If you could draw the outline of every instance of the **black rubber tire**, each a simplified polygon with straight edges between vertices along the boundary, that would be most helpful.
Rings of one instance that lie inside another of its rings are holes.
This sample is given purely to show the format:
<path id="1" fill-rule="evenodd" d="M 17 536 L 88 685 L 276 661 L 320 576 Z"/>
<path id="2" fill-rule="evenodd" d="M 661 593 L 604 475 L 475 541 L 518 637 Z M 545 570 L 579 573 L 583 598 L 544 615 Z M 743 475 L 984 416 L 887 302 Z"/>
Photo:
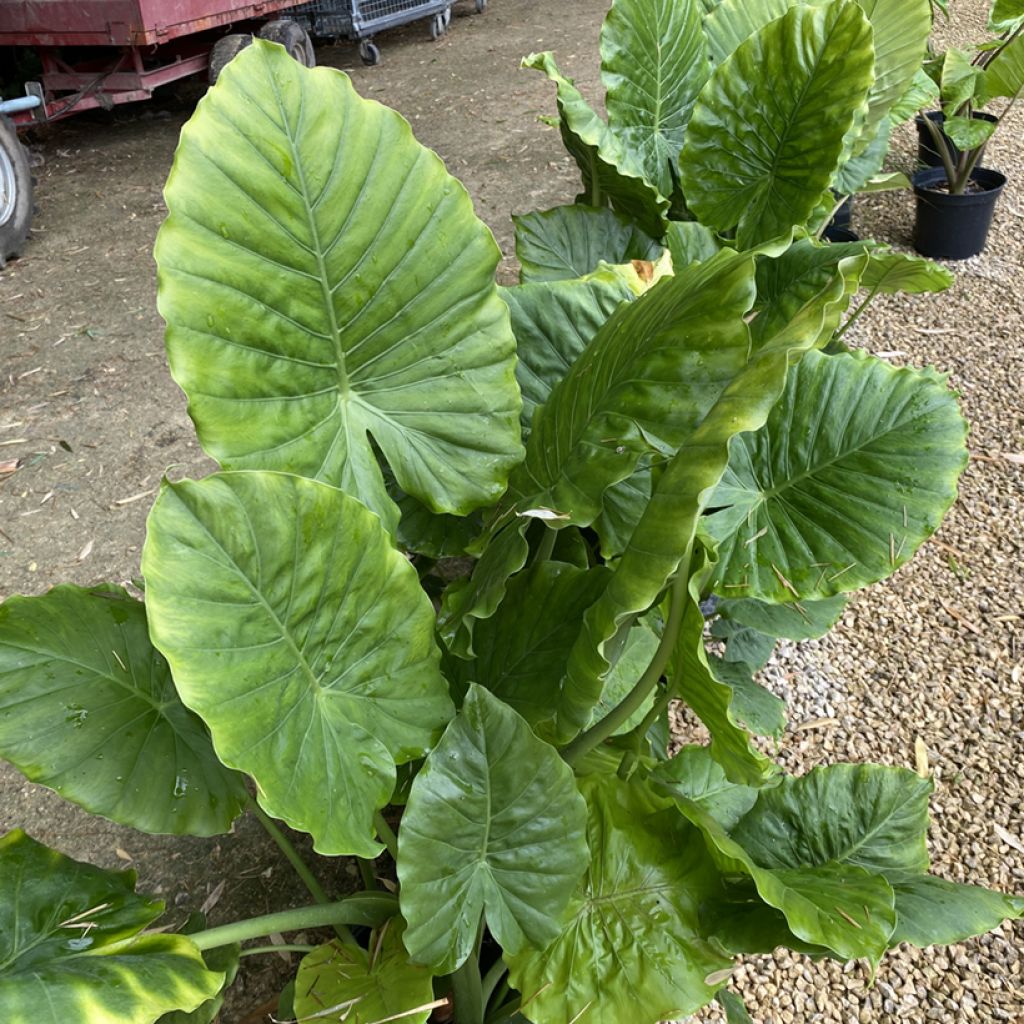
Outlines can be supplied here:
<path id="1" fill-rule="evenodd" d="M 359 55 L 364 65 L 371 66 L 375 66 L 379 64 L 381 60 L 381 53 L 379 48 L 373 43 L 367 40 L 362 40 L 359 45 Z"/>
<path id="2" fill-rule="evenodd" d="M 315 54 L 311 40 L 303 27 L 292 19 L 278 19 L 266 23 L 259 29 L 259 38 L 282 45 L 288 54 L 303 66 L 311 68 L 316 66 Z"/>
<path id="3" fill-rule="evenodd" d="M 27 151 L 18 138 L 13 123 L 0 114 L 0 219 L 0 267 L 4 266 L 6 260 L 19 255 L 29 231 L 34 210 L 33 195 L 33 181 L 29 166 Z"/>
<path id="4" fill-rule="evenodd" d="M 211 49 L 208 68 L 208 81 L 211 86 L 215 84 L 221 72 L 230 60 L 252 43 L 252 35 L 245 33 L 237 33 L 224 36 L 218 40 Z"/>
<path id="5" fill-rule="evenodd" d="M 444 35 L 446 31 L 446 25 L 444 20 L 444 16 L 441 12 L 431 17 L 430 24 L 430 35 L 431 39 L 436 41 Z"/>

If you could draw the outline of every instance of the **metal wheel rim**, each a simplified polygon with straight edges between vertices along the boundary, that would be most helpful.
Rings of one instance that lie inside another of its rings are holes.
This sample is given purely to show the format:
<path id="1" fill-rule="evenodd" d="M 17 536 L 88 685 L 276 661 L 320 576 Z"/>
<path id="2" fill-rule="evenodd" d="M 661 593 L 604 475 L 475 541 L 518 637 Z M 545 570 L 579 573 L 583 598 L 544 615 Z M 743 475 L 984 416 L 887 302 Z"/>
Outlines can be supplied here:
<path id="1" fill-rule="evenodd" d="M 5 149 L 0 148 L 0 227 L 10 220 L 14 213 L 16 202 L 16 184 L 14 163 Z"/>

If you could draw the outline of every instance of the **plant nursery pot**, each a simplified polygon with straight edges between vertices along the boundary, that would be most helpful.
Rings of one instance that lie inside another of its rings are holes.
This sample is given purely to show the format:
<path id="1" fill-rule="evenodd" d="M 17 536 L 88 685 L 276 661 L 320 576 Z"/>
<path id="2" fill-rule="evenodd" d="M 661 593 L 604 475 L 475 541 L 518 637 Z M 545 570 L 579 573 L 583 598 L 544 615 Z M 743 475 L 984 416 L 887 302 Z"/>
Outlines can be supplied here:
<path id="1" fill-rule="evenodd" d="M 856 242 L 860 240 L 859 236 L 848 227 L 843 227 L 830 223 L 823 233 L 823 237 L 830 242 L 841 243 Z"/>
<path id="2" fill-rule="evenodd" d="M 937 187 L 946 183 L 946 171 L 941 167 L 922 170 L 913 175 L 912 182 L 916 199 L 916 213 L 914 247 L 921 255 L 946 259 L 965 259 L 979 254 L 984 249 L 997 200 L 1006 183 L 1006 177 L 998 171 L 977 167 L 970 178 L 978 190 L 961 195 L 953 195 Z"/>
<path id="3" fill-rule="evenodd" d="M 923 116 L 918 114 L 915 119 L 918 135 L 918 162 L 928 167 L 937 167 L 942 166 L 941 157 L 934 147 L 933 140 L 925 124 L 925 116 L 933 122 L 941 126 L 945 120 L 945 114 L 940 111 L 932 111 Z M 943 131 L 943 139 L 946 144 L 951 147 L 951 153 L 955 162 L 962 153 Z M 992 122 L 997 122 L 998 118 L 991 114 L 979 111 L 972 114 L 972 118 Z M 980 146 L 979 164 L 983 158 L 987 143 Z"/>

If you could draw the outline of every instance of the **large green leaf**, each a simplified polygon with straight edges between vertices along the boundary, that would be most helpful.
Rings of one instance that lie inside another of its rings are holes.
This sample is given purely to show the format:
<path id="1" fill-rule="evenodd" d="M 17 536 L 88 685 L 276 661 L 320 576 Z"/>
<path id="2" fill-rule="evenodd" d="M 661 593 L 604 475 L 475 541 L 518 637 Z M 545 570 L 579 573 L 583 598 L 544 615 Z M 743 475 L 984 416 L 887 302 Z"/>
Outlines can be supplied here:
<path id="1" fill-rule="evenodd" d="M 887 949 L 896 921 L 893 891 L 884 878 L 856 865 L 833 862 L 766 867 L 758 863 L 736 839 L 706 810 L 678 793 L 673 795 L 682 814 L 700 828 L 723 873 L 729 876 L 749 875 L 763 903 L 782 912 L 789 930 L 802 942 L 831 949 L 842 959 L 865 957 L 877 962 Z M 716 921 L 706 913 L 705 921 L 713 935 L 716 931 Z M 726 922 L 727 930 L 736 931 L 736 922 Z M 757 930 L 763 933 L 764 921 L 759 919 Z M 764 790 L 759 797 L 760 802 L 770 790 Z M 747 817 L 758 811 L 757 803 Z"/>
<path id="2" fill-rule="evenodd" d="M 462 708 L 430 755 L 413 783 L 400 831 L 397 868 L 401 886 L 401 907 L 408 924 L 404 942 L 413 959 L 448 974 L 465 961 L 477 942 L 482 916 L 495 940 L 511 955 L 529 946 L 544 948 L 559 934 L 570 896 L 587 866 L 586 811 L 571 770 L 555 749 L 534 736 L 526 720 L 481 687 L 472 685 Z"/>
<path id="3" fill-rule="evenodd" d="M 932 24 L 930 0 L 856 0 L 871 23 L 873 35 L 874 63 L 874 80 L 868 98 L 868 108 L 864 118 L 859 141 L 853 145 L 854 154 L 861 152 L 875 139 L 894 106 L 904 97 L 923 61 Z"/>
<path id="4" fill-rule="evenodd" d="M 671 255 L 676 274 L 694 262 L 703 262 L 713 257 L 722 247 L 709 229 L 694 221 L 685 222 L 671 221 L 668 226 L 665 237 L 665 244 Z"/>
<path id="5" fill-rule="evenodd" d="M 661 195 L 654 184 L 645 180 L 643 168 L 634 155 L 589 105 L 572 82 L 561 74 L 551 52 L 530 54 L 522 62 L 524 67 L 541 71 L 556 85 L 561 135 L 566 148 L 580 168 L 584 191 L 578 200 L 592 206 L 611 206 L 652 238 L 661 237 L 669 205 L 669 199 Z"/>
<path id="6" fill-rule="evenodd" d="M 742 43 L 769 23 L 781 17 L 803 0 L 722 0 L 704 19 L 704 28 L 710 57 L 716 64 L 724 61 L 736 51 Z"/>
<path id="7" fill-rule="evenodd" d="M 847 599 L 841 595 L 820 601 L 783 604 L 771 604 L 752 599 L 724 600 L 718 603 L 717 612 L 722 617 L 770 636 L 798 640 L 814 639 L 824 635 L 836 624 L 846 607 Z"/>
<path id="8" fill-rule="evenodd" d="M 952 944 L 989 931 L 1005 920 L 1024 917 L 1024 897 L 1010 896 L 975 886 L 958 884 L 929 875 L 910 875 L 892 880 L 896 898 L 897 925 L 891 940 L 892 945 L 905 942 L 921 947 Z"/>
<path id="9" fill-rule="evenodd" d="M 702 938 L 698 920 L 700 904 L 720 892 L 720 880 L 695 831 L 659 797 L 638 782 L 623 783 L 613 776 L 595 775 L 579 780 L 589 807 L 588 838 L 592 861 L 572 904 L 573 917 L 556 941 L 543 952 L 531 950 L 506 957 L 511 983 L 523 994 L 523 1014 L 537 1024 L 566 1024 L 574 1019 L 592 1024 L 647 1024 L 688 1015 L 709 1001 L 722 981 L 715 978 L 732 962 Z"/>
<path id="10" fill-rule="evenodd" d="M 926 841 L 928 822 L 928 802 L 934 784 L 906 769 L 877 765 L 839 764 L 813 770 L 805 776 L 785 779 L 780 786 L 761 792 L 757 803 L 730 834 L 761 867 L 795 869 L 803 865 L 819 866 L 831 863 L 855 865 L 875 873 L 922 872 L 928 868 Z"/>
<path id="11" fill-rule="evenodd" d="M 606 678 L 602 692 L 594 710 L 591 725 L 605 717 L 627 697 L 652 661 L 659 644 L 659 637 L 649 626 L 641 624 L 633 627 L 625 639 L 621 653 Z M 614 731 L 614 736 L 626 733 L 639 726 L 654 703 L 656 693 L 652 691 L 642 705 Z"/>
<path id="12" fill-rule="evenodd" d="M 150 643 L 145 608 L 118 586 L 85 589 L 62 584 L 40 598 L 11 597 L 0 608 L 0 756 L 17 766 L 30 780 L 46 785 L 87 810 L 146 832 L 209 835 L 226 832 L 245 805 L 247 795 L 242 778 L 219 763 L 203 723 L 180 703 L 165 658 Z"/>
<path id="13" fill-rule="evenodd" d="M 558 511 L 569 522 L 588 526 L 600 511 L 603 490 L 632 474 L 640 458 L 661 445 L 678 446 L 746 362 L 750 336 L 743 318 L 753 302 L 753 259 L 725 251 L 711 260 L 663 280 L 633 304 L 620 307 L 570 368 L 535 417 L 524 463 L 518 468 L 510 485 L 520 509 L 543 507 Z"/>
<path id="14" fill-rule="evenodd" d="M 199 482 L 165 483 L 152 511 L 142 561 L 152 637 L 169 661 L 183 702 L 206 721 L 222 761 L 254 776 L 261 805 L 270 814 L 313 835 L 315 847 L 323 853 L 374 856 L 381 850 L 374 838 L 373 811 L 385 804 L 395 784 L 395 765 L 421 757 L 432 745 L 452 711 L 434 640 L 434 611 L 407 559 L 394 549 L 378 518 L 352 497 L 324 483 L 284 474 L 251 471 L 217 474 Z"/>
<path id="15" fill-rule="evenodd" d="M 1014 31 L 1024 23 L 1024 0 L 994 0 L 989 15 L 989 29 L 1001 33 Z"/>
<path id="16" fill-rule="evenodd" d="M 1005 97 L 1013 99 L 1024 89 L 1024 35 L 1016 35 L 991 62 L 986 69 L 983 85 L 986 98 Z"/>
<path id="17" fill-rule="evenodd" d="M 663 196 L 670 196 L 675 189 L 674 170 L 695 100 L 709 73 L 698 0 L 615 0 L 604 22 L 600 40 L 601 76 L 607 90 L 606 105 L 610 127 L 643 168 L 645 179 L 654 185 Z"/>
<path id="18" fill-rule="evenodd" d="M 791 325 L 745 363 L 728 383 L 715 375 L 708 381 L 706 363 L 696 365 L 701 377 L 691 382 L 691 388 L 712 382 L 719 393 L 710 408 L 702 407 L 699 423 L 661 470 L 650 499 L 629 540 L 606 590 L 585 615 L 584 626 L 570 658 L 559 711 L 559 732 L 568 735 L 585 726 L 613 658 L 616 637 L 641 613 L 652 606 L 676 572 L 689 566 L 701 515 L 728 465 L 729 442 L 737 433 L 763 425 L 783 390 L 788 366 L 820 336 L 823 320 L 834 295 L 826 295 L 818 307 L 807 307 Z M 680 275 L 704 274 L 731 257 L 725 254 Z M 658 287 L 631 308 L 638 308 L 659 294 Z M 671 281 L 658 286 L 667 295 Z"/>
<path id="19" fill-rule="evenodd" d="M 369 952 L 360 946 L 335 940 L 319 947 L 302 958 L 295 980 L 294 1015 L 302 1021 L 334 1018 L 348 1024 L 379 1024 L 384 1021 L 399 1020 L 404 1024 L 424 1024 L 430 1015 L 433 998 L 432 977 L 428 970 L 410 962 L 402 943 L 401 919 L 391 919 Z M 334 1008 L 332 1016 L 326 1016 L 327 1008 Z"/>
<path id="20" fill-rule="evenodd" d="M 859 243 L 841 243 L 827 244 L 801 238 L 777 257 L 759 259 L 757 270 L 757 315 L 751 323 L 751 333 L 754 345 L 759 348 L 784 331 L 805 308 L 818 306 L 824 295 L 834 291 L 837 299 L 828 306 L 828 315 L 823 321 L 819 340 L 823 343 L 830 339 L 858 286 L 867 261 L 866 245 Z M 839 281 L 843 287 L 835 288 Z"/>
<path id="21" fill-rule="evenodd" d="M 586 570 L 560 562 L 543 561 L 512 578 L 503 600 L 494 615 L 479 622 L 474 629 L 475 661 L 459 663 L 456 673 L 460 679 L 479 683 L 498 697 L 534 726 L 552 717 L 557 706 L 555 699 L 570 650 L 581 627 L 584 612 L 597 597 L 606 582 L 607 572 L 602 568 Z"/>
<path id="22" fill-rule="evenodd" d="M 729 830 L 747 813 L 757 800 L 758 790 L 729 781 L 724 770 L 706 747 L 691 745 L 682 748 L 669 760 L 658 765 L 651 775 L 651 782 L 670 795 L 684 797 L 694 802 Z"/>
<path id="23" fill-rule="evenodd" d="M 869 183 L 881 173 L 890 147 L 892 128 L 889 118 L 885 118 L 875 126 L 875 136 L 867 140 L 862 150 L 844 161 L 838 172 L 832 187 L 834 191 L 842 195 L 850 195 L 862 191 L 869 191 Z M 909 180 L 902 176 L 901 187 L 907 187 Z"/>
<path id="24" fill-rule="evenodd" d="M 528 433 L 535 409 L 547 401 L 552 389 L 566 374 L 573 363 L 621 303 L 633 300 L 635 296 L 623 276 L 611 268 L 605 268 L 579 279 L 532 283 L 501 289 L 501 296 L 510 308 L 513 331 L 516 337 L 518 358 L 516 373 L 523 397 L 522 426 Z"/>
<path id="25" fill-rule="evenodd" d="M 729 709 L 738 724 L 757 735 L 781 738 L 787 721 L 785 701 L 754 680 L 758 667 L 735 658 L 727 659 L 708 656 L 711 673 L 715 679 L 731 688 L 732 694 Z"/>
<path id="26" fill-rule="evenodd" d="M 169 1010 L 192 1011 L 219 992 L 224 974 L 207 970 L 196 947 L 184 936 L 168 934 L 139 935 L 161 912 L 164 906 L 134 893 L 135 872 L 110 872 L 70 859 L 16 830 L 0 839 L 0 1018 L 7 1024 L 151 1024 Z"/>
<path id="27" fill-rule="evenodd" d="M 519 459 L 519 399 L 514 380 L 514 342 L 492 278 L 500 254 L 489 231 L 474 215 L 469 197 L 436 155 L 416 142 L 406 121 L 390 109 L 358 97 L 346 76 L 332 69 L 305 70 L 278 47 L 257 40 L 231 63 L 184 129 L 166 189 L 169 217 L 158 235 L 159 308 L 168 324 L 167 345 L 172 372 L 188 396 L 201 443 L 224 467 L 284 470 L 327 481 L 359 497 L 393 529 L 398 513 L 386 493 L 374 446 L 379 447 L 403 490 L 439 512 L 464 513 L 498 499 L 511 466 Z"/>
<path id="28" fill-rule="evenodd" d="M 208 970 L 222 973 L 224 978 L 220 991 L 214 996 L 192 1011 L 175 1010 L 160 1017 L 157 1024 L 214 1024 L 223 1005 L 227 988 L 233 983 L 239 969 L 241 946 L 239 942 L 203 950 L 201 955 Z M 181 930 L 183 935 L 192 935 L 205 929 L 207 925 L 206 915 L 201 912 L 195 912 L 190 916 Z"/>
<path id="29" fill-rule="evenodd" d="M 722 233 L 734 230 L 740 249 L 780 236 L 807 222 L 833 177 L 848 132 L 872 82 L 874 59 L 870 26 L 859 7 L 852 3 L 813 7 L 797 6 L 744 41 L 715 71 L 701 93 L 691 119 L 680 161 L 681 181 L 690 208 L 702 223 Z"/>
<path id="30" fill-rule="evenodd" d="M 656 259 L 662 248 L 627 218 L 605 207 L 598 208 L 576 204 L 514 216 L 516 254 L 521 266 L 520 280 L 524 283 L 564 280 L 582 277 L 596 270 L 601 262 L 620 264 L 634 259 L 649 260 Z"/>
<path id="31" fill-rule="evenodd" d="M 932 261 L 909 254 L 886 250 L 877 250 L 870 253 L 861 278 L 861 286 L 874 292 L 885 294 L 907 293 L 917 294 L 947 290 L 954 283 L 955 277 L 949 270 Z"/>
<path id="32" fill-rule="evenodd" d="M 954 396 L 934 374 L 892 367 L 878 359 L 850 354 L 832 356 L 810 353 L 790 376 L 784 395 L 761 430 L 738 438 L 732 445 L 729 470 L 711 502 L 719 510 L 704 521 L 710 533 L 721 542 L 717 589 L 731 597 L 751 596 L 774 602 L 823 598 L 862 587 L 888 576 L 907 561 L 936 528 L 955 497 L 957 479 L 966 463 L 965 428 Z"/>

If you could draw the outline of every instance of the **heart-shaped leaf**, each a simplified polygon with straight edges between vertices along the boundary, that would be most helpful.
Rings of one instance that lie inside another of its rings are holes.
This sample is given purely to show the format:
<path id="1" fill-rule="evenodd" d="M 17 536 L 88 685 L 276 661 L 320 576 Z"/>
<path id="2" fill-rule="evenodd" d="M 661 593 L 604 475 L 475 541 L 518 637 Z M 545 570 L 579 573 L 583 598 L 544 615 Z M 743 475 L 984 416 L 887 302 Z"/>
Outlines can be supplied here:
<path id="1" fill-rule="evenodd" d="M 605 103 L 610 127 L 643 168 L 645 178 L 664 196 L 671 196 L 675 188 L 674 171 L 694 103 L 709 73 L 698 0 L 615 0 L 602 26 L 600 45 L 602 80 L 607 90 Z"/>
<path id="2" fill-rule="evenodd" d="M 873 80 L 874 55 L 871 26 L 856 3 L 795 7 L 745 40 L 714 72 L 702 91 L 690 122 L 680 161 L 681 181 L 688 205 L 700 222 L 720 232 L 736 231 L 737 247 L 744 249 L 785 234 L 808 221 L 835 173 L 847 134 Z"/>
<path id="3" fill-rule="evenodd" d="M 511 983 L 522 993 L 525 1015 L 537 1024 L 564 1024 L 574 1019 L 599 1024 L 648 1023 L 687 1016 L 709 1001 L 722 982 L 715 980 L 732 962 L 703 938 L 698 916 L 701 904 L 721 891 L 719 876 L 694 829 L 669 807 L 669 803 L 635 780 L 627 784 L 610 775 L 592 775 L 579 780 L 589 808 L 587 836 L 591 852 L 590 867 L 572 901 L 572 917 L 555 942 L 543 951 L 529 950 L 506 957 Z"/>
<path id="4" fill-rule="evenodd" d="M 905 563 L 936 528 L 955 497 L 957 478 L 966 464 L 965 429 L 955 398 L 936 374 L 892 367 L 881 360 L 861 355 L 809 353 L 789 377 L 784 395 L 761 430 L 737 438 L 731 449 L 729 469 L 710 504 L 720 509 L 705 519 L 706 528 L 720 542 L 717 590 L 731 597 L 751 596 L 774 602 L 824 598 L 857 589 L 884 578 Z"/>
<path id="5" fill-rule="evenodd" d="M 782 913 L 791 932 L 805 943 L 830 949 L 843 959 L 866 957 L 877 962 L 887 949 L 896 921 L 893 892 L 885 878 L 853 864 L 833 862 L 799 863 L 791 867 L 762 865 L 706 810 L 687 798 L 673 794 L 682 814 L 700 828 L 723 873 L 730 876 L 748 874 L 762 902 Z M 712 932 L 716 931 L 714 917 L 706 916 L 705 921 Z M 768 791 L 762 789 L 759 802 Z M 743 828 L 744 817 L 737 828 Z M 756 812 L 756 806 L 747 816 Z"/>
<path id="6" fill-rule="evenodd" d="M 297 476 L 254 471 L 217 474 L 199 482 L 165 483 L 152 511 L 142 560 L 153 640 L 169 660 L 182 701 L 206 721 L 222 761 L 254 776 L 261 805 L 270 814 L 313 835 L 316 848 L 323 853 L 374 856 L 381 850 L 373 837 L 373 812 L 385 804 L 395 785 L 395 765 L 424 756 L 452 712 L 433 634 L 434 612 L 409 562 L 394 549 L 378 518 L 355 499 L 328 485 Z"/>
<path id="7" fill-rule="evenodd" d="M 373 445 L 381 449 L 401 488 L 437 512 L 467 513 L 500 497 L 510 467 L 521 458 L 513 337 L 492 277 L 500 254 L 488 229 L 475 217 L 468 195 L 435 155 L 413 139 L 408 123 L 394 111 L 358 97 L 344 73 L 302 67 L 279 47 L 257 39 L 227 67 L 184 129 L 165 193 L 170 214 L 158 235 L 159 308 L 168 325 L 167 344 L 172 373 L 186 393 L 203 448 L 227 468 L 284 470 L 327 481 L 359 497 L 393 529 L 398 512 L 387 494 Z"/>
<path id="8" fill-rule="evenodd" d="M 243 779 L 218 761 L 203 722 L 184 707 L 176 693 L 167 662 L 150 642 L 145 607 L 120 587 L 104 586 L 87 589 L 62 584 L 40 598 L 11 597 L 0 606 L 0 755 L 15 765 L 31 780 L 47 786 L 91 812 L 146 832 L 205 835 L 227 832 L 248 800 Z"/>
<path id="9" fill-rule="evenodd" d="M 587 865 L 586 810 L 570 768 L 554 748 L 535 737 L 526 721 L 485 689 L 472 685 L 461 709 L 413 782 L 400 833 L 397 869 L 401 885 L 401 907 L 408 924 L 404 942 L 413 959 L 448 974 L 464 962 L 477 942 L 482 916 L 495 939 L 509 955 L 531 946 L 543 949 L 559 934 L 567 903 Z"/>
<path id="10" fill-rule="evenodd" d="M 163 904 L 135 894 L 135 872 L 110 872 L 70 859 L 16 830 L 0 839 L 0 1016 L 6 1024 L 67 1024 L 87 1021 L 91 1024 L 151 1024 L 163 1014 L 175 1010 L 192 1011 L 219 992 L 225 975 L 207 969 L 196 947 L 184 936 L 169 934 L 138 934 L 162 912 Z"/>
<path id="11" fill-rule="evenodd" d="M 761 792 L 757 803 L 730 834 L 761 867 L 794 869 L 802 865 L 851 864 L 879 874 L 927 871 L 928 802 L 934 784 L 906 769 L 877 765 L 839 764 L 813 770 L 800 778 L 787 777 L 780 786 Z"/>

